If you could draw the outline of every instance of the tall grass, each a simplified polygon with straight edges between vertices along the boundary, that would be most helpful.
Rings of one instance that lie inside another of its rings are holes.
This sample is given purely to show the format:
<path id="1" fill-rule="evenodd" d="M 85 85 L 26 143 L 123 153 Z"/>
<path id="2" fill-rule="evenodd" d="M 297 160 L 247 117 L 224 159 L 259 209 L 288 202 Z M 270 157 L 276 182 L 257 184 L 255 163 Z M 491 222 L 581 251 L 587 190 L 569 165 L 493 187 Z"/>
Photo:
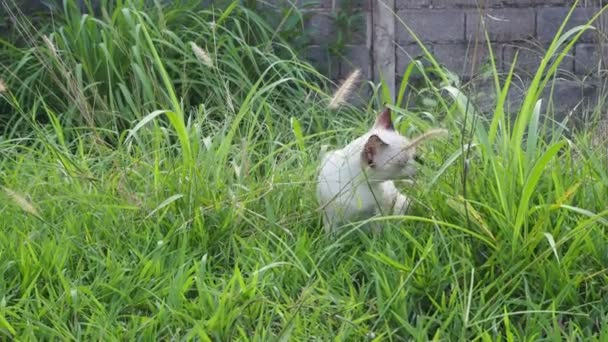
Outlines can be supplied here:
<path id="1" fill-rule="evenodd" d="M 494 67 L 497 100 L 493 116 L 485 120 L 453 78 L 428 55 L 443 83 L 438 85 L 421 69 L 437 107 L 429 114 L 404 109 L 407 75 L 420 65 L 416 61 L 407 71 L 394 108 L 398 129 L 408 135 L 434 127 L 449 128 L 451 137 L 422 151 L 425 162 L 412 186 L 402 188 L 415 202 L 409 215 L 382 218 L 386 233 L 376 238 L 356 231 L 332 240 L 323 234 L 313 190 L 319 150 L 325 145 L 340 146 L 365 130 L 383 99 L 383 86 L 365 109 L 330 105 L 332 96 L 325 78 L 299 59 L 258 16 L 234 4 L 222 9 L 198 9 L 184 4 L 148 8 L 136 1 L 103 6 L 100 17 L 82 16 L 68 0 L 51 31 L 35 32 L 17 13 L 28 48 L 4 47 L 12 52 L 2 71 L 7 87 L 0 95 L 14 118 L 0 140 L 1 215 L 0 228 L 0 334 L 9 339 L 113 340 L 118 339 L 277 340 L 453 340 L 606 339 L 608 272 L 608 164 L 605 147 L 592 142 L 591 132 L 566 136 L 541 119 L 540 90 L 550 84 L 556 65 L 585 27 L 559 33 L 544 60 L 513 124 L 504 109 L 513 69 L 503 78 Z"/>

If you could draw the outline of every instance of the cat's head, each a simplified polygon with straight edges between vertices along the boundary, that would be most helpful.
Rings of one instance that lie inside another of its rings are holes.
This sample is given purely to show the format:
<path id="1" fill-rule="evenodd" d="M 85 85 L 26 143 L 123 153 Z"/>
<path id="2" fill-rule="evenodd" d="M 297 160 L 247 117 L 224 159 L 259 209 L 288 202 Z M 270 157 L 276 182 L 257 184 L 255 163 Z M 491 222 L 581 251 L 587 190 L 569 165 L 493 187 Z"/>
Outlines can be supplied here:
<path id="1" fill-rule="evenodd" d="M 420 161 L 416 153 L 416 147 L 423 141 L 432 136 L 448 133 L 444 130 L 432 130 L 412 140 L 408 139 L 395 130 L 392 122 L 390 109 L 385 108 L 377 117 L 373 127 L 364 137 L 366 140 L 361 155 L 361 161 L 363 165 L 368 167 L 368 173 L 374 180 L 395 180 L 407 178 L 413 176 L 415 172 L 416 166 Z"/>

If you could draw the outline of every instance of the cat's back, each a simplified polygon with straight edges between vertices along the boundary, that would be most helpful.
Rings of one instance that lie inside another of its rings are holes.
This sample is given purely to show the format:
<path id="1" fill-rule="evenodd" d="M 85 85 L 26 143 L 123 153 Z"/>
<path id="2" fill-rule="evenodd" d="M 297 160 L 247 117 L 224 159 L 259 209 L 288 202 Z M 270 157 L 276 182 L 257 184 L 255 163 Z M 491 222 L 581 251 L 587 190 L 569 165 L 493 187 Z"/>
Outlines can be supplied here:
<path id="1" fill-rule="evenodd" d="M 319 179 L 324 179 L 328 180 L 339 181 L 346 178 L 349 178 L 351 172 L 349 162 L 349 157 L 342 148 L 341 150 L 336 150 L 328 151 L 322 156 L 319 173 Z"/>
<path id="2" fill-rule="evenodd" d="M 334 187 L 335 183 L 340 180 L 340 169 L 343 163 L 343 157 L 340 150 L 331 150 L 323 153 L 321 157 L 320 167 L 318 174 L 318 192 L 321 197 L 326 193 L 331 192 Z"/>
<path id="3" fill-rule="evenodd" d="M 318 194 L 321 200 L 326 200 L 334 197 L 340 193 L 343 197 L 355 187 L 353 181 L 358 175 L 358 170 L 353 166 L 352 155 L 343 149 L 326 152 L 321 161 L 320 170 L 318 176 Z"/>

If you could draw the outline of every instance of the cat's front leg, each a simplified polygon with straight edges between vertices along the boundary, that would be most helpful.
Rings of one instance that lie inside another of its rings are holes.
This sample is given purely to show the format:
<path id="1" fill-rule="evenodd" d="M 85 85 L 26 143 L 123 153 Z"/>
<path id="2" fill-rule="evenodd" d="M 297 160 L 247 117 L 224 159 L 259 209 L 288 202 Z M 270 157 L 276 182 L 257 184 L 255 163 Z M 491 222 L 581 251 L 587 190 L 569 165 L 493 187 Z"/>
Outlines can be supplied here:
<path id="1" fill-rule="evenodd" d="M 332 235 L 337 233 L 342 230 L 344 224 L 349 222 L 347 213 L 347 209 L 335 203 L 330 203 L 323 211 L 323 226 L 326 233 Z"/>
<path id="2" fill-rule="evenodd" d="M 392 215 L 404 215 L 407 211 L 410 205 L 410 201 L 408 197 L 398 191 L 393 181 L 386 181 L 381 184 L 382 190 L 383 191 L 382 198 L 383 203 L 382 208 L 385 214 Z"/>
<path id="3" fill-rule="evenodd" d="M 393 210 L 392 211 L 393 215 L 404 215 L 406 214 L 408 210 L 410 205 L 410 201 L 408 197 L 400 193 L 398 193 L 393 206 Z"/>

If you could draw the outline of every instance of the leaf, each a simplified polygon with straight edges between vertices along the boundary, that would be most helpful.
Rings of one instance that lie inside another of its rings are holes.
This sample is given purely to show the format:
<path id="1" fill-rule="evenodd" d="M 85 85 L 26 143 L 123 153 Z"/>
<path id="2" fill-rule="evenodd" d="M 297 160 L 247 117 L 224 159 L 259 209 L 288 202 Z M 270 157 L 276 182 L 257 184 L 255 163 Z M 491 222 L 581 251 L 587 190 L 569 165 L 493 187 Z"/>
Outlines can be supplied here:
<path id="1" fill-rule="evenodd" d="M 296 139 L 296 142 L 299 148 L 302 152 L 305 152 L 305 147 L 304 138 L 301 127 L 300 122 L 295 117 L 291 117 L 291 122 L 292 130 Z"/>
<path id="2" fill-rule="evenodd" d="M 406 70 L 403 75 L 399 90 L 396 105 L 396 107 L 401 107 L 401 104 L 406 91 L 409 80 L 414 69 L 414 67 L 419 67 L 417 68 L 422 69 L 423 67 L 421 62 L 417 60 L 416 60 L 409 64 Z"/>
<path id="3" fill-rule="evenodd" d="M 368 253 L 369 256 L 378 261 L 386 265 L 407 273 L 412 271 L 411 267 L 407 267 L 404 265 L 394 260 L 386 255 L 382 253 Z"/>
<path id="4" fill-rule="evenodd" d="M 556 258 L 558 262 L 559 263 L 560 263 L 559 256 L 556 248 L 556 244 L 552 234 L 551 234 L 547 232 L 543 234 L 547 239 Z"/>
<path id="5" fill-rule="evenodd" d="M 568 201 L 569 201 L 572 196 L 576 193 L 581 184 L 581 182 L 579 181 L 568 188 L 557 201 L 556 206 L 560 206 L 564 204 Z"/>
<path id="6" fill-rule="evenodd" d="M 0 311 L 0 326 L 2 326 L 6 328 L 12 335 L 16 335 L 16 331 L 6 319 L 2 313 Z"/>
<path id="7" fill-rule="evenodd" d="M 447 200 L 448 205 L 461 214 L 461 215 L 466 216 L 467 211 L 470 216 L 479 228 L 483 231 L 494 241 L 496 241 L 495 237 L 489 228 L 487 224 L 478 211 L 463 197 L 459 194 L 458 201 L 451 199 Z"/>
<path id="8" fill-rule="evenodd" d="M 463 151 L 462 149 L 458 149 L 450 156 L 437 172 L 433 177 L 426 187 L 427 189 L 432 187 L 437 181 L 439 178 L 447 169 L 449 167 L 456 162 L 457 159 L 461 156 Z M 470 148 L 477 147 L 477 144 L 472 144 L 471 143 Z"/>
<path id="9" fill-rule="evenodd" d="M 538 126 L 540 114 L 540 111 L 542 103 L 542 99 L 539 99 L 536 104 L 533 110 L 532 116 L 528 125 L 527 145 L 526 152 L 526 165 L 530 165 L 531 161 L 536 154 L 536 151 L 538 139 Z"/>
<path id="10" fill-rule="evenodd" d="M 160 204 L 145 217 L 145 219 L 148 219 L 161 209 L 165 207 L 184 196 L 183 194 L 177 194 L 170 197 L 165 200 Z"/>
<path id="11" fill-rule="evenodd" d="M 125 144 L 129 144 L 130 142 L 139 130 L 148 123 L 153 120 L 160 115 L 165 114 L 163 113 L 169 112 L 166 110 L 157 110 L 147 115 L 134 127 L 130 130 L 125 140 Z"/>
<path id="12" fill-rule="evenodd" d="M 594 213 L 588 210 L 572 206 L 566 205 L 561 205 L 558 207 L 570 210 L 589 217 L 590 218 L 595 219 L 599 222 L 608 227 L 608 220 L 601 217 L 602 215 L 601 213 L 599 214 Z"/>
<path id="13" fill-rule="evenodd" d="M 515 236 L 518 236 L 519 231 L 524 221 L 528 214 L 528 205 L 531 198 L 535 191 L 542 174 L 550 160 L 557 154 L 566 143 L 564 140 L 551 146 L 535 163 L 530 173 L 526 179 L 522 193 L 520 197 L 520 203 L 518 207 L 514 229 L 515 231 Z M 516 240 L 513 240 L 513 246 L 515 249 Z"/>
<path id="14" fill-rule="evenodd" d="M 224 20 L 226 20 L 231 14 L 234 10 L 240 3 L 239 1 L 233 1 L 226 9 L 222 14 L 220 17 L 216 22 L 216 26 L 220 26 Z"/>
<path id="15" fill-rule="evenodd" d="M 387 82 L 384 78 L 381 72 L 379 72 L 380 79 L 381 85 L 381 90 L 382 100 L 383 104 L 392 104 L 392 96 L 391 91 Z"/>

